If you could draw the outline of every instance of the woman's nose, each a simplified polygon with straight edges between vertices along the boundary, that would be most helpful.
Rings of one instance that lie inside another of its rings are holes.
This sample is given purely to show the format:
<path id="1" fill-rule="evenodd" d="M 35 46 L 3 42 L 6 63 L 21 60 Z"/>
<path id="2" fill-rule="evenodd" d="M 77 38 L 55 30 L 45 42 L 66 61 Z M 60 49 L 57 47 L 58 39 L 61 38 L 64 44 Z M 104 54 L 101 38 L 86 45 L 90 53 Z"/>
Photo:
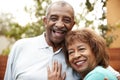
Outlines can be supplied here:
<path id="1" fill-rule="evenodd" d="M 74 58 L 78 58 L 82 55 L 80 53 L 76 52 L 75 51 Z"/>

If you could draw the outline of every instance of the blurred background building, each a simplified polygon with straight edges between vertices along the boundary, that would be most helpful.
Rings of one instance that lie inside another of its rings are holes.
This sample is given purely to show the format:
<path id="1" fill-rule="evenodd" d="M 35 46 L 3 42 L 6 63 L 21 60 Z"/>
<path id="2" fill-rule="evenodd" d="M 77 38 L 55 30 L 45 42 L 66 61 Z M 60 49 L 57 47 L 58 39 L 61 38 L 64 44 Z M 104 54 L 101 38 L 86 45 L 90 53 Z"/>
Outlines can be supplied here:
<path id="1" fill-rule="evenodd" d="M 113 35 L 117 36 L 116 37 L 116 39 L 112 42 L 114 43 L 111 43 L 110 47 L 113 48 L 120 48 L 120 0 L 107 0 L 107 15 L 106 13 L 107 17 L 107 21 L 108 25 L 112 26 L 114 29 L 113 31 L 109 33 L 108 31 L 108 34 Z"/>

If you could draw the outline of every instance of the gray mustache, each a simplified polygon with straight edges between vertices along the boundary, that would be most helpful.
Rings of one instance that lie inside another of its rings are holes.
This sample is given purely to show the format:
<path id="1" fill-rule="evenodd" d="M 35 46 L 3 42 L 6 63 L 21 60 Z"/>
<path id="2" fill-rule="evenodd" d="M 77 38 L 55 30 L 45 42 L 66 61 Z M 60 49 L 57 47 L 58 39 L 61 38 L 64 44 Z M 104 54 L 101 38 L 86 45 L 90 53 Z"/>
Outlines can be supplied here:
<path id="1" fill-rule="evenodd" d="M 68 30 L 66 27 L 62 28 L 53 27 L 53 30 L 58 31 L 67 32 Z"/>

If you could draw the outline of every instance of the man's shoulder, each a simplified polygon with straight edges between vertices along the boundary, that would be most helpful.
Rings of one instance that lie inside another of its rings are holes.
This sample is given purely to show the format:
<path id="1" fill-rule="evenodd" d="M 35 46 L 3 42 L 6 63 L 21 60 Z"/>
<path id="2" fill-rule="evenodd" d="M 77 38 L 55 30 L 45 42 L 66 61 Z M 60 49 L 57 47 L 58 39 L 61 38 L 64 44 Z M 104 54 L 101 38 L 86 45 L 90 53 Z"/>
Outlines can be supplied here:
<path id="1" fill-rule="evenodd" d="M 14 44 L 14 46 L 22 46 L 27 45 L 34 44 L 39 41 L 40 37 L 41 39 L 41 34 L 40 36 L 37 36 L 28 38 L 24 38 L 17 40 Z"/>

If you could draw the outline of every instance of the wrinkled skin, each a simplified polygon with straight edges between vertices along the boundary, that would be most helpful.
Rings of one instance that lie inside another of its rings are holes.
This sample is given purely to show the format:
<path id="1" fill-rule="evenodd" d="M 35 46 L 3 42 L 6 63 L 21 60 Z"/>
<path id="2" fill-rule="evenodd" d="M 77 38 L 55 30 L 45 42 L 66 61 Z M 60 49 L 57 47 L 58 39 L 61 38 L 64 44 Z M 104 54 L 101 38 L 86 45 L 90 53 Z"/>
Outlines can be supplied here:
<path id="1" fill-rule="evenodd" d="M 65 78 L 66 74 L 64 72 L 63 74 L 61 73 L 62 65 L 60 64 L 57 63 L 59 62 L 55 62 L 54 61 L 53 66 L 51 70 L 48 65 L 47 71 L 48 69 L 48 80 L 65 80 Z"/>
<path id="2" fill-rule="evenodd" d="M 46 35 L 45 35 L 47 43 L 51 46 L 52 46 L 55 52 L 57 50 L 62 46 L 66 33 L 71 30 L 75 23 L 74 20 L 74 13 L 73 9 L 69 6 L 63 6 L 65 7 L 55 4 L 50 8 L 50 9 L 47 16 L 45 16 L 43 20 L 45 27 L 46 31 Z"/>
<path id="3" fill-rule="evenodd" d="M 45 36 L 46 42 L 47 40 L 48 45 L 53 47 L 54 52 L 56 51 L 63 46 L 64 40 L 67 32 L 69 32 L 71 30 L 75 23 L 74 18 L 74 13 L 73 9 L 70 5 L 66 3 L 61 5 L 55 3 L 55 4 L 52 5 L 49 9 L 47 14 L 43 19 L 44 24 L 46 31 Z M 50 69 L 49 65 L 47 69 L 48 71 L 48 80 L 65 80 L 65 75 L 66 77 L 65 73 L 61 73 L 62 71 L 62 65 L 57 63 L 58 62 L 54 62 L 53 65 L 52 69 Z"/>

